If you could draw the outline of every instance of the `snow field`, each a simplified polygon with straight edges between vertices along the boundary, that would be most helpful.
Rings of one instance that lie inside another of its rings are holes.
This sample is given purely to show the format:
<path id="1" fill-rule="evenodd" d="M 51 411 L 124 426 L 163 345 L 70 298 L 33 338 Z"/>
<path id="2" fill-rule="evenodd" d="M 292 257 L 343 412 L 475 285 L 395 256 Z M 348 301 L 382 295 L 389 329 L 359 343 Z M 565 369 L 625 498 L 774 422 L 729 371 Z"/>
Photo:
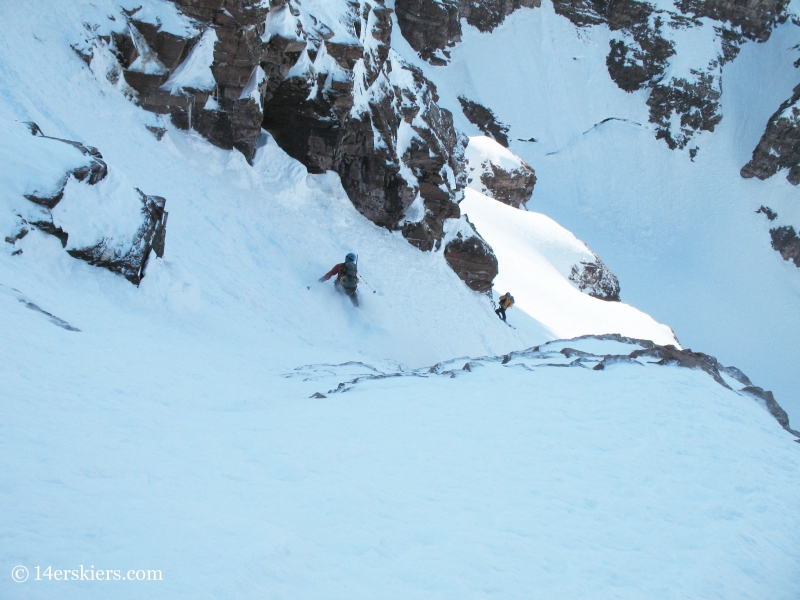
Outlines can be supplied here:
<path id="1" fill-rule="evenodd" d="M 277 376 L 245 345 L 207 331 L 189 333 L 154 327 L 149 333 L 159 342 L 144 359 L 82 346 L 80 334 L 70 334 L 34 318 L 22 319 L 33 336 L 57 330 L 60 344 L 21 371 L 15 396 L 4 405 L 2 451 L 16 460 L 5 465 L 4 511 L 26 527 L 5 528 L 4 563 L 163 569 L 162 583 L 0 582 L 7 597 L 70 598 L 208 597 L 327 598 L 449 598 L 526 597 L 533 589 L 540 598 L 743 598 L 754 597 L 789 598 L 797 585 L 798 448 L 757 403 L 721 387 L 704 373 L 673 367 L 615 365 L 602 372 L 579 368 L 520 369 L 488 364 L 456 377 L 371 380 L 325 399 L 306 399 L 321 383 Z M 57 387 L 23 375 L 47 372 L 63 364 Z M 95 364 L 92 379 L 82 376 L 88 358 Z M 142 386 L 141 367 L 148 367 L 147 386 Z"/>
<path id="2" fill-rule="evenodd" d="M 624 303 L 608 302 L 593 298 L 579 291 L 568 280 L 571 267 L 583 261 L 594 262 L 594 255 L 573 235 L 545 215 L 528 211 L 521 211 L 494 200 L 472 189 L 467 189 L 461 207 L 495 251 L 500 265 L 500 272 L 494 283 L 500 294 L 510 290 L 515 299 L 514 307 L 547 328 L 555 338 L 571 338 L 586 334 L 619 333 L 625 336 L 651 340 L 661 345 L 679 345 L 669 327 L 655 322 L 651 317 Z M 516 309 L 508 313 L 510 321 L 517 323 Z"/>

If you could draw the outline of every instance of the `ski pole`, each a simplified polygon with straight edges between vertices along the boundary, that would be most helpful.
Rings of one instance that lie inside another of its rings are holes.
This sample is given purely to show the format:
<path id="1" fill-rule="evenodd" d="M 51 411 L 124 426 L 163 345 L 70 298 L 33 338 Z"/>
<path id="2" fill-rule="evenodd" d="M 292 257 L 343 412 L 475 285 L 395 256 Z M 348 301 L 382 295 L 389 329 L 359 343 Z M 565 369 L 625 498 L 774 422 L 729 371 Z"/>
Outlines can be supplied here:
<path id="1" fill-rule="evenodd" d="M 376 293 L 376 289 L 375 291 L 361 275 L 359 275 L 359 279 L 369 287 L 373 292 L 374 293 Z"/>

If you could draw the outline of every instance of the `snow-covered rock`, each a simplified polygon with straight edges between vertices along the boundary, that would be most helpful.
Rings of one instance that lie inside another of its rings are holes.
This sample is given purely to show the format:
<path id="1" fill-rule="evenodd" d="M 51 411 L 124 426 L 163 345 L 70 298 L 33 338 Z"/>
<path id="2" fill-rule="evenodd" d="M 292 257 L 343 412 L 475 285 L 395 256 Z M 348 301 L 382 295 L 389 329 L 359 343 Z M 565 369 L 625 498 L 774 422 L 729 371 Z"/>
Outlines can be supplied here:
<path id="1" fill-rule="evenodd" d="M 468 186 L 490 197 L 516 208 L 524 207 L 530 198 L 536 182 L 535 172 L 527 163 L 489 137 L 483 136 L 475 136 L 470 138 L 466 151 Z"/>
<path id="2" fill-rule="evenodd" d="M 421 251 L 442 250 L 445 220 L 459 218 L 458 201 L 462 196 L 464 138 L 454 130 L 451 113 L 438 107 L 435 87 L 412 65 L 391 50 L 392 10 L 376 0 L 349 3 L 309 0 L 265 3 L 260 0 L 230 0 L 203 2 L 175 0 L 171 10 L 140 7 L 132 11 L 121 10 L 111 23 L 93 24 L 83 43 L 95 69 L 148 110 L 169 115 L 177 128 L 196 130 L 216 146 L 227 149 L 236 148 L 251 162 L 262 127 L 267 130 L 287 153 L 305 165 L 311 173 L 337 172 L 355 207 L 376 225 L 400 232 Z M 479 242 L 479 263 L 492 251 L 485 243 Z M 161 24 L 162 17 L 173 25 L 168 31 Z M 150 19 L 153 23 L 143 21 L 141 15 L 149 11 Z M 185 21 L 182 31 L 176 24 L 182 17 Z M 101 33 L 110 27 L 112 35 Z M 421 210 L 414 204 L 421 198 Z"/>
<path id="3" fill-rule="evenodd" d="M 38 125 L 31 122 L 26 124 L 34 137 L 20 146 L 14 160 L 20 168 L 15 175 L 29 192 L 22 194 L 31 204 L 16 203 L 17 217 L 12 228 L 5 236 L 6 242 L 13 244 L 26 236 L 32 227 L 57 238 L 70 255 L 122 275 L 137 286 L 143 277 L 151 250 L 160 258 L 164 253 L 167 215 L 164 198 L 147 195 L 132 187 L 123 174 L 109 168 L 98 150 L 77 142 L 44 135 Z"/>

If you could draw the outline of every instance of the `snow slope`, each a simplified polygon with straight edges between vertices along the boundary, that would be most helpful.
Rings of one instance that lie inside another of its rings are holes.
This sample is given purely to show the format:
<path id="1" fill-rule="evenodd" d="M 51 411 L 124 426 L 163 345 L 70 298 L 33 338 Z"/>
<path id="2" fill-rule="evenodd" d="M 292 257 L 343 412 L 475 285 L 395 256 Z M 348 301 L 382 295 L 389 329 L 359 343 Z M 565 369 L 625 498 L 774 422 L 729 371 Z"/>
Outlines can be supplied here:
<path id="1" fill-rule="evenodd" d="M 111 0 L 66 3 L 34 0 L 16 6 L 0 5 L 0 124 L 0 161 L 13 167 L 0 180 L 0 225 L 10 228 L 25 205 L 23 184 L 46 177 L 52 164 L 35 156 L 25 121 L 35 121 L 45 133 L 97 147 L 120 182 L 166 198 L 169 216 L 164 260 L 153 258 L 140 286 L 68 256 L 57 239 L 35 230 L 0 252 L 0 519 L 0 596 L 11 598 L 225 598 L 525 597 L 535 588 L 541 597 L 790 597 L 799 571 L 797 444 L 756 401 L 719 385 L 703 372 L 649 365 L 619 365 L 600 372 L 584 369 L 506 367 L 491 361 L 462 377 L 386 377 L 322 399 L 308 398 L 361 371 L 394 373 L 460 356 L 500 355 L 566 335 L 613 332 L 669 343 L 670 329 L 628 305 L 601 302 L 575 291 L 563 276 L 562 251 L 576 240 L 541 214 L 519 224 L 521 246 L 497 244 L 506 262 L 518 261 L 548 287 L 519 287 L 520 306 L 508 313 L 517 330 L 499 324 L 487 298 L 467 290 L 438 254 L 419 253 L 399 236 L 377 228 L 355 211 L 334 175 L 311 176 L 264 134 L 253 165 L 133 106 L 115 86 L 98 78 L 71 49 L 85 23 L 115 8 Z M 361 271 L 377 292 L 361 287 L 360 310 L 316 279 L 351 250 L 359 252 Z M 35 567 L 58 569 L 159 569 L 163 581 L 37 581 Z M 16 584 L 8 574 L 19 564 L 30 569 L 30 580 Z M 70 213 L 100 227 L 105 212 Z M 168 128 L 160 142 L 146 126 Z M 65 154 L 55 166 L 70 167 L 76 158 Z"/>
<path id="2" fill-rule="evenodd" d="M 581 292 L 571 284 L 568 278 L 573 265 L 580 265 L 581 261 L 592 262 L 596 257 L 573 235 L 543 214 L 516 209 L 488 197 L 472 189 L 467 189 L 461 207 L 495 251 L 501 269 L 495 281 L 498 292 L 511 291 L 515 301 L 514 310 L 508 314 L 513 322 L 517 322 L 516 309 L 545 326 L 558 338 L 571 338 L 586 334 L 601 334 L 615 331 L 623 322 L 628 336 L 652 340 L 662 345 L 677 343 L 672 332 L 666 325 L 660 325 L 660 331 L 654 326 L 650 317 L 627 304 L 600 300 Z"/>
<path id="3" fill-rule="evenodd" d="M 755 211 L 762 204 L 772 207 L 787 224 L 800 224 L 797 190 L 780 176 L 764 181 L 741 179 L 739 171 L 749 158 L 770 116 L 797 83 L 796 61 L 800 29 L 790 23 L 778 27 L 767 44 L 746 44 L 737 58 L 723 68 L 722 121 L 713 133 L 703 132 L 694 138 L 700 149 L 693 163 L 686 152 L 670 151 L 664 142 L 656 140 L 647 114 L 646 90 L 626 94 L 609 79 L 605 63 L 610 33 L 605 26 L 577 29 L 545 0 L 538 10 L 519 9 L 490 35 L 464 24 L 463 40 L 453 48 L 451 65 L 433 68 L 417 58 L 415 63 L 437 84 L 441 104 L 452 110 L 457 127 L 471 135 L 481 134 L 463 115 L 457 97 L 463 95 L 492 109 L 499 120 L 509 126 L 510 149 L 535 169 L 538 181 L 527 208 L 548 215 L 588 244 L 620 279 L 622 298 L 671 326 L 685 347 L 698 348 L 738 366 L 769 387 L 791 415 L 800 413 L 800 371 L 794 367 L 798 357 L 796 340 L 800 331 L 800 272 L 770 247 L 769 222 Z M 399 35 L 392 42 L 407 59 L 414 53 Z M 509 290 L 523 284 L 505 278 Z M 470 217 L 481 231 L 481 219 Z"/>

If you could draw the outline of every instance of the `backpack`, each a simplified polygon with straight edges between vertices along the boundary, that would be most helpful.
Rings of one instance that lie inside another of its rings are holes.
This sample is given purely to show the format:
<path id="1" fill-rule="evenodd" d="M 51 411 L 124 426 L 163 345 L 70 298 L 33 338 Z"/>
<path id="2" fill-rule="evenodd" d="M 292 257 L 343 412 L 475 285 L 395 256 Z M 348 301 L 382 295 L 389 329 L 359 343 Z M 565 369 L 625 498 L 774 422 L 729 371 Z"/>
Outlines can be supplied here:
<path id="1" fill-rule="evenodd" d="M 348 260 L 346 260 L 344 264 L 344 273 L 339 277 L 338 282 L 341 286 L 347 289 L 355 290 L 358 283 L 357 268 L 355 262 Z"/>
<path id="2" fill-rule="evenodd" d="M 500 298 L 500 305 L 505 309 L 510 308 L 514 303 L 514 298 L 510 294 L 506 294 Z"/>

